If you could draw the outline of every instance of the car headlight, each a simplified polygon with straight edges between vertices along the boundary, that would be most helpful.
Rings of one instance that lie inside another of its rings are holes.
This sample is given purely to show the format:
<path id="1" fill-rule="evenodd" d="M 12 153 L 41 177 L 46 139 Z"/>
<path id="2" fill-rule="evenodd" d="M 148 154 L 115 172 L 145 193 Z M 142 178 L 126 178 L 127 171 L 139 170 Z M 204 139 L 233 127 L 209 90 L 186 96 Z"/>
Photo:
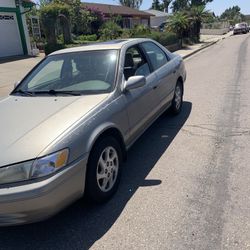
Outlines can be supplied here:
<path id="1" fill-rule="evenodd" d="M 65 149 L 60 151 L 32 161 L 29 161 L 13 165 L 7 166 L 0 168 L 0 184 L 12 183 L 15 182 L 28 180 L 45 176 L 53 173 L 57 171 L 63 167 L 67 165 L 69 154 L 69 149 Z"/>

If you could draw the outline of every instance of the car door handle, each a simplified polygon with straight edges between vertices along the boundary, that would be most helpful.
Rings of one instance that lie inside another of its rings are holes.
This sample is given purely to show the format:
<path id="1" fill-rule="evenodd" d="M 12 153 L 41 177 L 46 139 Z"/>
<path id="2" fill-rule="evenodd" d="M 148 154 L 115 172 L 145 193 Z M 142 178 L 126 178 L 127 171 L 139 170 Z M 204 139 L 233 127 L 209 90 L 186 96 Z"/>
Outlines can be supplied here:
<path id="1" fill-rule="evenodd" d="M 176 72 L 176 70 L 174 70 L 173 73 L 174 75 Z"/>
<path id="2" fill-rule="evenodd" d="M 154 90 L 157 89 L 158 86 L 157 85 L 153 87 Z"/>

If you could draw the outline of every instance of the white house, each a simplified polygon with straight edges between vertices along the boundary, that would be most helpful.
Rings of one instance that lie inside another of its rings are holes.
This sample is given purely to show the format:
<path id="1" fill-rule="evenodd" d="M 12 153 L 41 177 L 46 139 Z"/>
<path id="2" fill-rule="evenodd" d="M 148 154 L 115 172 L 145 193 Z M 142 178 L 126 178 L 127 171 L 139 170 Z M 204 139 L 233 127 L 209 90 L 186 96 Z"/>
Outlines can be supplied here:
<path id="1" fill-rule="evenodd" d="M 25 14 L 33 7 L 34 3 L 30 0 L 0 0 L 0 58 L 3 57 L 13 56 L 20 55 L 26 55 L 31 54 L 31 49 L 29 35 L 26 22 Z"/>
<path id="2" fill-rule="evenodd" d="M 152 15 L 150 18 L 150 26 L 153 28 L 159 27 L 161 24 L 166 22 L 167 20 L 171 15 L 171 14 L 164 12 L 152 9 L 147 10 L 143 11 L 146 12 Z"/>

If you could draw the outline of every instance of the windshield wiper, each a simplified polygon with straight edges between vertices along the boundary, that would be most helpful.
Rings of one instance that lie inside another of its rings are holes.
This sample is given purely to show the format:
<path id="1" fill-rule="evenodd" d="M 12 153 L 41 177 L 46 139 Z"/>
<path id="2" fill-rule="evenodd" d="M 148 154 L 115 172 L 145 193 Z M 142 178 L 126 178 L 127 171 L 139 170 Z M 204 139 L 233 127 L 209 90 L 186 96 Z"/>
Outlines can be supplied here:
<path id="1" fill-rule="evenodd" d="M 15 91 L 11 94 L 19 93 L 23 95 L 32 96 L 33 96 L 33 93 L 28 91 L 25 91 L 21 89 Z"/>
<path id="2" fill-rule="evenodd" d="M 50 89 L 52 90 L 44 91 L 38 91 L 33 93 L 38 94 L 46 94 L 53 95 L 57 96 L 58 94 L 61 95 L 59 94 L 65 95 L 80 96 L 81 94 L 81 92 L 77 91 L 64 91 L 56 90 Z"/>

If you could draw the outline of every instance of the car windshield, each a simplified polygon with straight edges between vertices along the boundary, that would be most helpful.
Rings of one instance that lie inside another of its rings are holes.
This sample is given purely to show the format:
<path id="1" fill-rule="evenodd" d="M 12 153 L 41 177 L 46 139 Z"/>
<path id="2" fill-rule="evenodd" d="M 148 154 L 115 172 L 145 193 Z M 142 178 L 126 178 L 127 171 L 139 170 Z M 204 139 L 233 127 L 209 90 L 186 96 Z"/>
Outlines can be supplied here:
<path id="1" fill-rule="evenodd" d="M 100 50 L 98 51 L 90 51 L 67 53 L 49 56 L 25 78 L 12 94 L 17 94 L 31 96 L 40 94 L 57 95 L 71 95 L 92 94 L 107 93 L 111 92 L 114 86 L 116 73 L 116 68 L 118 56 L 118 50 Z"/>
<path id="2" fill-rule="evenodd" d="M 237 24 L 236 23 L 235 28 L 239 28 L 244 27 L 244 24 Z"/>

